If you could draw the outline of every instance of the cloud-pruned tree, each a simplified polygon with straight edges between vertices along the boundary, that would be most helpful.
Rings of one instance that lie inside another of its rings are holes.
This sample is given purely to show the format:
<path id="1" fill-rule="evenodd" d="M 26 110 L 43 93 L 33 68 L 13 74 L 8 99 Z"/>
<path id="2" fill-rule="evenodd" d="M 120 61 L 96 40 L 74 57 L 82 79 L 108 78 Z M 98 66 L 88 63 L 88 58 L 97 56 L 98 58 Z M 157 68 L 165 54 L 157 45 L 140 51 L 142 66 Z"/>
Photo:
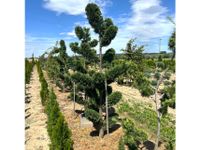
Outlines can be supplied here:
<path id="1" fill-rule="evenodd" d="M 94 3 L 89 3 L 86 7 L 85 9 L 87 18 L 89 22 L 89 23 L 94 30 L 95 33 L 98 34 L 99 39 L 98 40 L 99 45 L 100 63 L 100 70 L 102 70 L 102 47 L 108 46 L 112 41 L 115 37 L 117 33 L 118 29 L 117 26 L 114 25 L 112 20 L 109 18 L 103 18 L 102 14 L 98 6 Z"/>
<path id="2" fill-rule="evenodd" d="M 91 40 L 90 32 L 89 28 L 78 26 L 76 26 L 75 29 L 75 33 L 77 37 L 80 41 L 80 43 L 76 42 L 70 43 L 70 47 L 73 52 L 80 55 L 84 58 L 84 68 L 86 67 L 86 63 L 89 63 L 96 62 L 98 59 L 96 55 L 96 50 L 93 48 L 97 46 L 98 42 L 96 39 Z"/>

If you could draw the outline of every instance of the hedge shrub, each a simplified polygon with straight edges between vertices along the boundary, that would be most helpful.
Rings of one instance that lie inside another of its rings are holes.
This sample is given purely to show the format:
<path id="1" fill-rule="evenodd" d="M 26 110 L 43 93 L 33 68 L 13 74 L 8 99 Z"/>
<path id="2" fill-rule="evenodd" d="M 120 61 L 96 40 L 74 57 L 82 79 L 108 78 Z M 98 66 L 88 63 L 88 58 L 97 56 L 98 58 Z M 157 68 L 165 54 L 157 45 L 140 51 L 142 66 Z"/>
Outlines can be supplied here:
<path id="1" fill-rule="evenodd" d="M 45 79 L 41 68 L 39 62 L 37 62 L 37 67 L 41 84 L 41 90 L 40 92 L 42 104 L 45 106 L 45 111 L 47 115 L 48 119 L 47 124 L 47 129 L 51 142 L 50 146 L 50 150 L 72 150 L 73 148 L 73 142 L 71 138 L 71 132 L 67 124 L 64 119 L 64 117 L 61 112 L 59 106 L 58 102 L 56 100 L 56 96 L 53 90 L 53 88 L 49 93 L 48 86 L 48 85 Z"/>
<path id="2" fill-rule="evenodd" d="M 29 84 L 30 82 L 31 74 L 33 69 L 34 63 L 35 62 L 31 62 L 26 59 L 25 60 L 25 84 Z"/>

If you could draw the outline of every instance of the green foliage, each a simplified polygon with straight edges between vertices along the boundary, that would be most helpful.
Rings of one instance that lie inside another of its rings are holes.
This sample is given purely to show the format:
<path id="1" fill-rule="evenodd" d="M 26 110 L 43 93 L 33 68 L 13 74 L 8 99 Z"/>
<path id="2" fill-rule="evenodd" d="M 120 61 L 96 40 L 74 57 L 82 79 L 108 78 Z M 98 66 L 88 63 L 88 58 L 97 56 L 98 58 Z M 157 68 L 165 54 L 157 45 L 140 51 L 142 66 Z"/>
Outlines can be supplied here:
<path id="1" fill-rule="evenodd" d="M 172 67 L 173 66 L 174 68 L 175 64 L 175 60 L 165 59 L 164 58 L 163 62 L 167 68 L 168 66 L 169 70 L 171 66 Z"/>
<path id="2" fill-rule="evenodd" d="M 171 73 L 170 72 L 166 72 L 164 75 L 164 79 L 165 79 L 169 80 L 171 76 Z"/>
<path id="3" fill-rule="evenodd" d="M 166 66 L 165 65 L 163 62 L 157 62 L 156 64 L 158 68 L 165 69 Z"/>
<path id="4" fill-rule="evenodd" d="M 167 80 L 165 82 L 164 80 L 164 85 L 167 86 L 171 84 L 171 82 Z"/>
<path id="5" fill-rule="evenodd" d="M 114 104 L 118 103 L 121 98 L 121 93 L 117 92 L 112 93 L 112 87 L 108 85 L 113 82 L 117 77 L 123 74 L 126 68 L 123 64 L 119 65 L 118 65 L 113 68 L 106 70 L 106 74 L 99 72 L 91 71 L 86 74 L 78 72 L 72 75 L 72 79 L 76 84 L 79 88 L 85 91 L 85 94 L 88 98 L 87 102 L 85 103 L 84 104 L 86 108 L 85 112 L 85 116 L 94 123 L 94 127 L 99 130 L 100 128 L 104 128 L 105 126 L 105 121 L 99 113 L 99 109 L 103 109 L 105 106 L 105 80 L 107 80 L 107 92 L 109 104 L 109 106 L 116 105 Z M 113 116 L 109 116 L 109 120 L 113 120 L 112 119 Z"/>
<path id="6" fill-rule="evenodd" d="M 144 62 L 147 68 L 150 68 L 155 69 L 156 68 L 156 64 L 154 60 L 150 59 L 146 60 L 145 58 Z"/>
<path id="7" fill-rule="evenodd" d="M 92 27 L 93 28 L 94 28 L 95 33 L 100 33 L 101 27 L 102 22 L 103 24 L 103 19 L 102 14 L 99 8 L 96 4 L 92 3 L 89 3 L 86 7 L 85 9 L 87 17 L 87 18 L 89 22 Z"/>
<path id="8" fill-rule="evenodd" d="M 43 107 L 44 106 L 47 100 L 49 91 L 48 89 L 48 85 L 45 79 L 43 77 L 41 80 L 41 89 L 40 94 Z"/>
<path id="9" fill-rule="evenodd" d="M 44 106 L 48 98 L 49 90 L 48 89 L 48 85 L 44 77 L 41 67 L 39 62 L 37 62 L 36 66 L 37 64 L 37 68 L 39 75 L 39 79 L 41 83 L 41 88 L 40 93 L 42 105 Z"/>
<path id="10" fill-rule="evenodd" d="M 85 116 L 90 120 L 96 124 L 98 124 L 102 122 L 101 116 L 100 116 L 98 112 L 92 109 L 87 108 L 85 111 Z"/>
<path id="11" fill-rule="evenodd" d="M 118 112 L 123 113 L 127 112 L 126 113 L 127 116 L 135 120 L 133 121 L 136 123 L 142 125 L 142 128 L 151 133 L 152 134 L 156 135 L 157 131 L 157 116 L 156 112 L 152 109 L 141 103 L 132 102 L 130 106 L 128 103 L 123 103 L 119 106 L 118 111 Z M 174 145 L 175 139 L 175 125 L 169 115 L 166 115 L 161 118 L 161 140 L 165 141 L 167 143 L 172 142 Z"/>
<path id="12" fill-rule="evenodd" d="M 122 50 L 123 51 L 126 58 L 128 60 L 134 61 L 136 64 L 141 64 L 143 61 L 144 57 L 143 53 L 144 49 L 144 46 L 140 46 L 138 47 L 135 43 L 134 45 L 135 39 L 131 39 L 127 44 L 126 49 Z"/>
<path id="13" fill-rule="evenodd" d="M 60 114 L 57 120 L 56 124 L 53 129 L 52 134 L 52 138 L 51 149 L 60 150 L 68 150 L 72 149 L 72 143 L 73 143 L 71 139 L 70 140 L 71 134 L 71 132 L 67 126 L 66 122 L 64 121 L 64 117 Z"/>
<path id="14" fill-rule="evenodd" d="M 124 130 L 125 134 L 123 138 L 123 142 L 127 145 L 128 145 L 129 149 L 133 149 L 137 150 L 137 144 L 138 142 L 142 142 L 146 141 L 148 137 L 146 133 L 142 130 L 135 127 L 134 122 L 129 119 L 126 119 L 122 120 L 122 126 Z"/>
<path id="15" fill-rule="evenodd" d="M 49 93 L 48 86 L 48 85 L 45 79 L 39 62 L 37 63 L 37 67 L 41 84 L 41 89 L 40 93 L 43 106 L 45 106 L 45 111 L 47 114 L 48 120 L 47 125 L 47 129 L 51 142 L 50 149 L 53 150 L 71 150 L 73 147 L 73 142 L 71 138 L 71 132 L 67 124 L 64 119 L 64 117 L 60 111 L 59 105 L 56 100 L 56 96 L 53 90 L 53 88 Z M 63 44 L 62 41 L 61 44 Z"/>
<path id="16" fill-rule="evenodd" d="M 106 71 L 106 76 L 108 84 L 109 84 L 115 81 L 115 79 L 119 76 L 123 74 L 127 71 L 129 66 L 126 64 L 119 64 L 121 65 L 117 65 Z"/>
<path id="17" fill-rule="evenodd" d="M 134 86 L 139 89 L 140 92 L 142 96 L 147 96 L 147 97 L 153 94 L 153 91 L 154 93 L 152 86 L 151 88 L 151 84 L 149 80 L 140 72 L 135 76 L 134 82 Z"/>
<path id="18" fill-rule="evenodd" d="M 101 12 L 99 8 L 96 4 L 92 3 L 89 3 L 86 7 L 85 9 L 87 18 L 89 22 L 89 23 L 92 27 L 93 28 L 95 33 L 99 34 L 99 39 L 100 47 L 108 46 L 115 37 L 117 33 L 118 29 L 117 26 L 115 26 L 110 18 L 106 18 L 104 19 Z"/>
<path id="19" fill-rule="evenodd" d="M 114 60 L 115 54 L 115 50 L 112 48 L 111 48 L 107 50 L 103 56 L 103 61 L 106 62 L 110 63 Z"/>
<path id="20" fill-rule="evenodd" d="M 84 65 L 82 61 L 80 60 L 82 59 L 74 59 L 76 60 L 71 60 L 70 64 L 71 62 L 70 67 L 70 68 L 75 71 L 81 72 L 82 73 L 86 73 L 86 68 L 85 70 Z"/>
<path id="21" fill-rule="evenodd" d="M 152 80 L 151 85 L 153 86 L 157 86 L 157 80 Z"/>
<path id="22" fill-rule="evenodd" d="M 56 80 L 56 86 L 58 86 L 61 90 L 62 92 L 64 88 L 64 87 L 60 80 Z"/>
<path id="23" fill-rule="evenodd" d="M 59 75 L 60 69 L 58 61 L 53 57 L 50 57 L 46 63 L 47 67 L 46 66 L 47 70 L 46 68 L 49 78 L 55 80 L 59 78 Z"/>
<path id="24" fill-rule="evenodd" d="M 157 72 L 154 74 L 154 77 L 158 80 L 159 80 L 161 75 L 159 74 L 161 73 Z"/>
<path id="25" fill-rule="evenodd" d="M 144 76 L 148 78 L 152 77 L 151 76 L 151 73 L 149 72 L 144 72 Z"/>
<path id="26" fill-rule="evenodd" d="M 25 60 L 25 84 L 29 84 L 30 82 L 31 74 L 33 69 L 34 63 L 34 61 L 31 62 L 26 59 Z"/>
<path id="27" fill-rule="evenodd" d="M 117 26 L 112 25 L 110 26 L 106 29 L 104 34 L 102 38 L 101 45 L 104 46 L 108 46 L 115 37 L 117 33 L 118 29 Z"/>
<path id="28" fill-rule="evenodd" d="M 61 39 L 59 43 L 60 47 L 55 47 L 50 51 L 46 61 L 44 65 L 50 79 L 52 79 L 55 83 L 57 79 L 63 82 L 64 78 L 64 74 L 68 73 L 68 58 L 69 58 L 66 52 L 67 49 L 66 48 L 65 41 Z"/>
<path id="29" fill-rule="evenodd" d="M 160 111 L 164 113 L 165 115 L 167 111 L 167 108 L 168 106 L 174 108 L 175 108 L 175 103 L 176 105 L 175 100 L 176 96 L 175 92 L 175 88 L 176 84 L 175 83 L 171 83 L 171 85 L 164 88 L 163 93 L 164 95 L 162 99 L 161 100 L 161 105 L 162 107 Z"/>
<path id="30" fill-rule="evenodd" d="M 70 75 L 68 74 L 64 74 L 64 87 L 67 88 L 71 89 L 72 87 L 72 80 Z"/>
<path id="31" fill-rule="evenodd" d="M 73 74 L 71 77 L 74 82 L 83 86 L 88 87 L 92 87 L 92 78 L 87 74 L 85 74 L 77 72 L 78 73 Z"/>
<path id="32" fill-rule="evenodd" d="M 112 106 L 116 104 L 121 100 L 122 96 L 123 95 L 119 92 L 114 92 L 108 96 L 108 105 L 111 106 Z"/>
<path id="33" fill-rule="evenodd" d="M 162 57 L 163 56 L 159 55 L 158 60 L 159 61 L 161 62 L 162 61 Z"/>
<path id="34" fill-rule="evenodd" d="M 124 84 L 124 78 L 120 76 L 120 77 L 117 78 L 117 83 L 120 85 Z"/>
<path id="35" fill-rule="evenodd" d="M 77 26 L 75 29 L 76 36 L 79 38 L 80 41 L 82 39 L 84 35 L 84 32 L 82 28 L 83 27 Z"/>
<path id="36" fill-rule="evenodd" d="M 72 42 L 74 43 L 70 43 L 70 45 L 69 45 L 71 49 L 74 53 L 79 53 L 80 49 L 79 44 L 78 42 Z M 77 36 L 78 36 L 78 35 L 77 34 Z"/>
<path id="37" fill-rule="evenodd" d="M 92 39 L 94 40 L 90 41 L 90 43 L 89 43 L 91 47 L 93 47 L 97 46 L 98 42 L 96 39 Z"/>
<path id="38" fill-rule="evenodd" d="M 140 86 L 139 89 L 142 96 L 147 96 L 147 97 L 153 94 L 154 92 L 151 86 L 149 85 L 151 84 L 145 84 L 147 85 L 144 84 Z"/>
<path id="39" fill-rule="evenodd" d="M 85 61 L 89 62 L 89 63 L 94 62 L 97 60 L 96 52 L 97 51 L 93 49 L 96 45 L 97 47 L 98 41 L 95 39 L 91 40 L 90 33 L 90 32 L 89 28 L 77 26 L 75 29 L 75 30 L 76 35 L 80 41 L 80 45 L 78 42 L 70 43 L 70 47 L 73 52 L 78 54 L 84 57 L 85 60 L 84 59 L 84 63 Z M 84 65 L 85 67 L 85 64 Z"/>
<path id="40" fill-rule="evenodd" d="M 176 32 L 174 29 L 174 31 L 169 39 L 168 44 L 169 49 L 172 50 L 173 54 L 172 59 L 175 57 L 176 49 Z"/>
<path id="41" fill-rule="evenodd" d="M 125 144 L 123 138 L 120 138 L 119 145 L 118 146 L 118 150 L 125 150 Z"/>

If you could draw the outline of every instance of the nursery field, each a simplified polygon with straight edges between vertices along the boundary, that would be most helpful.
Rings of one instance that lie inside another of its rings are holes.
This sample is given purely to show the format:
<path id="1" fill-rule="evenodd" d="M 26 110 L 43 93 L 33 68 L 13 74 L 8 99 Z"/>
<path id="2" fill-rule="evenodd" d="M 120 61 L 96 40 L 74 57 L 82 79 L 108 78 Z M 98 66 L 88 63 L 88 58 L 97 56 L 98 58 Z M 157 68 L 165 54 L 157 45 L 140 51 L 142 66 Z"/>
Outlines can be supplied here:
<path id="1" fill-rule="evenodd" d="M 175 150 L 176 144 L 176 71 L 175 46 L 175 28 L 168 42 L 168 47 L 171 52 L 167 53 L 163 51 L 159 53 L 144 53 L 145 45 L 136 45 L 136 39 L 128 39 L 126 44 L 119 55 L 114 48 L 106 49 L 117 35 L 118 28 L 114 23 L 112 19 L 103 17 L 100 9 L 95 3 L 90 3 L 85 7 L 85 12 L 90 28 L 83 26 L 77 25 L 74 30 L 75 35 L 77 38 L 75 42 L 67 43 L 63 40 L 59 40 L 56 45 L 51 47 L 37 58 L 33 57 L 25 59 L 25 147 L 27 150 L 31 149 L 46 150 L 112 150 Z M 67 50 L 68 45 L 73 53 L 73 56 L 68 55 Z M 96 40 L 91 37 L 92 32 L 98 35 Z M 107 50 L 103 53 L 103 49 Z"/>

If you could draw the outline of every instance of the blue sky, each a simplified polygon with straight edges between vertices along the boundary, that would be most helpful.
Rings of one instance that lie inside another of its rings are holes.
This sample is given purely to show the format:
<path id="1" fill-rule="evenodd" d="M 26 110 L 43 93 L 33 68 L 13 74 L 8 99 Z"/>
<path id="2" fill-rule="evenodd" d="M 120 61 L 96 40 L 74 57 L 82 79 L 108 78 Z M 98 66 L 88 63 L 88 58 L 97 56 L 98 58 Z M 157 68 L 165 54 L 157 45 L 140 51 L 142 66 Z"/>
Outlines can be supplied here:
<path id="1" fill-rule="evenodd" d="M 69 42 L 79 41 L 75 36 L 74 31 L 75 26 L 78 25 L 90 27 L 86 18 L 84 10 L 87 3 L 92 2 L 97 3 L 100 7 L 102 11 L 104 17 L 109 17 L 113 19 L 114 24 L 116 24 L 119 29 L 116 37 L 108 47 L 102 48 L 104 53 L 108 48 L 113 47 L 117 53 L 121 52 L 120 50 L 125 47 L 129 39 L 133 38 L 137 38 L 136 42 L 139 45 L 145 45 L 145 52 L 159 52 L 159 39 L 162 39 L 161 44 L 161 50 L 168 51 L 168 39 L 171 34 L 173 30 L 174 26 L 167 18 L 167 16 L 172 17 L 175 21 L 175 0 L 26 0 L 25 3 L 25 35 L 25 48 L 25 53 L 26 57 L 30 57 L 33 52 L 35 56 L 38 56 L 45 52 L 47 49 L 55 45 L 56 41 L 63 39 L 66 43 L 67 47 L 67 52 L 69 55 L 73 55 L 69 47 Z M 97 35 L 93 33 L 93 29 L 91 29 L 91 34 L 93 38 L 97 38 Z"/>

